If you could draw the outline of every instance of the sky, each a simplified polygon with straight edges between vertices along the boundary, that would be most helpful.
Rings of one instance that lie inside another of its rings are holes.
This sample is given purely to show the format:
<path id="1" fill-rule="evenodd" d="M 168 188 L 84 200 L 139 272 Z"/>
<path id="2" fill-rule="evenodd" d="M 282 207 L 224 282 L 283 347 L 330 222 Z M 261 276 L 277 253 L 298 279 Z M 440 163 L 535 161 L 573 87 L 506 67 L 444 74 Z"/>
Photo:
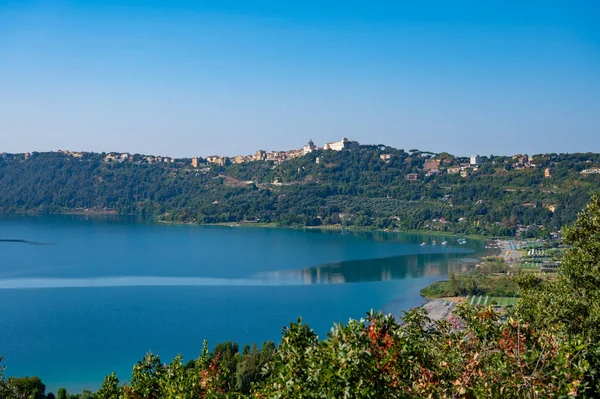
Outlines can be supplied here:
<path id="1" fill-rule="evenodd" d="M 427 0 L 212 0 L 115 0 L 57 1 L 0 0 L 0 152 L 54 151 L 58 149 L 101 152 L 119 151 L 180 157 L 249 154 L 259 149 L 284 150 L 301 147 L 311 138 L 317 145 L 347 137 L 365 143 L 462 155 L 600 151 L 600 1 Z"/>

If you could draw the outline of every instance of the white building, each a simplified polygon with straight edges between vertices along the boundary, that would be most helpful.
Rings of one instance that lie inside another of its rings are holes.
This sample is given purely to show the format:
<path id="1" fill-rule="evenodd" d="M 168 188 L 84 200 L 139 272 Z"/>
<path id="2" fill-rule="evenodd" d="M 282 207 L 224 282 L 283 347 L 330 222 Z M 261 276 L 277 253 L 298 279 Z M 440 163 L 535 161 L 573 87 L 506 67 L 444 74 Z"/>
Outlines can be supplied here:
<path id="1" fill-rule="evenodd" d="M 354 148 L 358 147 L 358 142 L 353 140 L 349 140 L 346 138 L 342 138 L 341 141 L 337 142 L 326 143 L 324 147 L 324 150 L 329 150 L 340 151 L 346 149 Z"/>
<path id="2" fill-rule="evenodd" d="M 308 144 L 303 147 L 303 155 L 305 155 L 317 149 L 316 145 L 314 143 L 311 138 L 311 140 L 309 140 Z"/>
<path id="3" fill-rule="evenodd" d="M 470 165 L 473 166 L 480 166 L 481 164 L 481 159 L 479 155 L 471 155 L 470 160 Z"/>

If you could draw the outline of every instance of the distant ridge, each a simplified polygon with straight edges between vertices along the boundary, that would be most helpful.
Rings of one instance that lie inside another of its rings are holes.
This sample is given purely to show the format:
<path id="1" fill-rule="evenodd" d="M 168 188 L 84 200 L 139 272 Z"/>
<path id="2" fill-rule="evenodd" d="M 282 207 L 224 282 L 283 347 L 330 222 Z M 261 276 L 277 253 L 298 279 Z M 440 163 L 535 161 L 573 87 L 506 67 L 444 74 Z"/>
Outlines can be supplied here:
<path id="1" fill-rule="evenodd" d="M 413 230 L 475 235 L 539 237 L 555 233 L 573 220 L 594 193 L 600 191 L 600 173 L 587 173 L 600 169 L 600 154 L 590 153 L 458 157 L 444 152 L 438 154 L 414 149 L 407 151 L 382 145 L 362 145 L 350 140 L 343 140 L 320 149 L 309 142 L 306 149 L 292 157 L 284 154 L 256 154 L 254 159 L 206 158 L 180 159 L 158 156 L 123 154 L 54 152 L 0 155 L 0 213 L 73 214 L 101 215 L 110 214 L 134 214 L 169 222 L 204 224 L 245 224 L 279 226 L 378 229 L 390 231 Z"/>

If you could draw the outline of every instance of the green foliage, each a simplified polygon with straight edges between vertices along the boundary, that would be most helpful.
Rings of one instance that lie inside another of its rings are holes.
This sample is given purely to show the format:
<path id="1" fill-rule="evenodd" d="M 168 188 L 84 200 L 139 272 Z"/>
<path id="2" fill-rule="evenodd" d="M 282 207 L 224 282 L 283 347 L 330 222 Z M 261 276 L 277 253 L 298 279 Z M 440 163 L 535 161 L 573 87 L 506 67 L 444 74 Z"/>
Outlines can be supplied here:
<path id="1" fill-rule="evenodd" d="M 253 386 L 261 384 L 270 374 L 263 368 L 275 360 L 276 348 L 274 342 L 267 342 L 259 349 L 256 344 L 252 344 L 252 350 L 247 344 L 244 350 L 242 356 L 238 358 L 236 370 L 236 383 L 235 387 L 236 391 L 245 394 L 249 393 Z"/>
<path id="2" fill-rule="evenodd" d="M 14 397 L 15 394 L 14 389 L 4 378 L 4 373 L 6 369 L 7 368 L 3 365 L 2 364 L 3 358 L 4 357 L 0 356 L 0 398 L 9 398 Z"/>
<path id="3" fill-rule="evenodd" d="M 96 394 L 88 390 L 84 389 L 80 394 L 71 394 L 69 395 L 69 399 L 97 399 L 97 398 Z"/>
<path id="4" fill-rule="evenodd" d="M 46 386 L 42 382 L 39 377 L 36 376 L 32 377 L 24 377 L 18 378 L 10 377 L 8 380 L 8 384 L 13 388 L 17 398 L 38 399 L 45 399 L 45 392 Z"/>
<path id="5" fill-rule="evenodd" d="M 559 277 L 553 280 L 540 280 L 531 276 L 521 276 L 518 282 L 524 294 L 518 308 L 520 313 L 524 319 L 542 328 L 560 331 L 580 341 L 587 355 L 586 360 L 590 365 L 591 370 L 585 383 L 593 387 L 600 393 L 600 197 L 594 196 L 590 203 L 580 215 L 574 225 L 564 229 L 564 241 L 572 247 L 563 256 Z"/>
<path id="6" fill-rule="evenodd" d="M 119 380 L 114 372 L 110 375 L 106 376 L 102 384 L 101 389 L 97 393 L 97 399 L 120 399 L 123 394 L 123 389 L 119 385 Z"/>
<path id="7" fill-rule="evenodd" d="M 33 153 L 27 161 L 22 154 L 6 154 L 0 158 L 0 213 L 21 212 L 53 213 L 76 212 L 114 212 L 157 217 L 166 221 L 201 223 L 234 223 L 247 221 L 277 224 L 283 226 L 309 226 L 332 225 L 361 228 L 445 231 L 464 234 L 508 236 L 516 234 L 518 225 L 532 226 L 521 234 L 533 236 L 545 235 L 572 221 L 600 182 L 600 176 L 580 177 L 581 169 L 600 164 L 599 154 L 549 154 L 534 156 L 537 168 L 504 172 L 504 166 L 515 162 L 509 157 L 484 158 L 483 166 L 467 178 L 445 173 L 427 177 L 421 171 L 430 154 L 417 151 L 410 154 L 393 148 L 380 146 L 363 146 L 353 151 L 319 151 L 275 165 L 271 162 L 250 162 L 222 167 L 204 164 L 202 170 L 191 169 L 188 160 L 166 163 L 147 164 L 142 155 L 134 155 L 132 161 L 104 163 L 102 154 L 85 154 L 82 159 L 59 153 Z M 458 165 L 466 160 L 440 153 L 441 169 Z M 420 182 L 408 182 L 403 176 L 409 173 L 419 173 Z M 543 167 L 553 168 L 552 179 L 543 179 Z M 383 153 L 392 155 L 387 163 L 378 158 Z M 546 206 L 551 204 L 557 206 L 553 213 Z"/>
<path id="8" fill-rule="evenodd" d="M 464 307 L 458 311 L 469 327 L 463 331 L 452 331 L 446 322 L 432 323 L 421 308 L 406 313 L 401 325 L 394 317 L 372 312 L 363 320 L 352 320 L 346 325 L 335 325 L 324 341 L 319 341 L 314 332 L 299 320 L 284 329 L 283 337 L 274 357 L 265 360 L 263 367 L 269 377 L 255 382 L 247 393 L 227 387 L 227 381 L 223 376 L 218 354 L 205 352 L 191 367 L 184 367 L 179 356 L 160 373 L 156 373 L 156 358 L 150 354 L 141 362 L 147 366 L 134 368 L 131 385 L 124 386 L 125 398 L 243 398 L 326 398 L 495 397 L 509 398 L 585 396 L 591 392 L 583 382 L 590 369 L 580 342 L 568 336 L 534 328 L 529 324 L 514 318 L 499 324 L 499 315 L 489 308 Z M 145 390 L 146 394 L 141 394 L 140 385 L 159 388 Z M 150 382 L 139 376 L 140 372 L 154 381 Z M 255 352 L 247 348 L 245 355 Z"/>
<path id="9" fill-rule="evenodd" d="M 64 388 L 59 388 L 57 392 L 57 399 L 67 399 L 67 390 Z"/>
<path id="10" fill-rule="evenodd" d="M 88 390 L 84 389 L 80 394 L 70 394 L 68 395 L 68 399 L 97 399 L 97 398 L 96 394 Z"/>
<path id="11" fill-rule="evenodd" d="M 496 275 L 508 272 L 508 266 L 502 258 L 487 258 L 477 267 L 470 272 L 457 275 L 450 273 L 448 281 L 441 281 L 435 282 L 421 290 L 421 295 L 428 298 L 435 298 L 459 296 L 473 295 L 506 296 L 513 296 L 518 295 L 518 288 L 513 279 L 506 275 Z"/>
<path id="12" fill-rule="evenodd" d="M 313 349 L 318 345 L 318 338 L 317 334 L 299 319 L 297 323 L 292 323 L 283 329 L 283 336 L 282 341 L 278 348 L 276 356 L 276 361 L 271 364 L 268 371 L 272 376 L 266 385 L 279 395 L 269 395 L 268 397 L 280 398 L 291 397 L 303 397 L 296 392 L 300 389 L 304 389 L 308 391 L 315 388 L 314 381 L 309 379 L 312 371 L 309 368 L 309 360 L 312 354 Z M 303 386 L 300 384 L 307 384 Z"/>
<path id="13" fill-rule="evenodd" d="M 165 367 L 161 364 L 159 356 L 149 353 L 145 357 L 134 366 L 129 385 L 125 386 L 125 397 L 129 399 L 157 399 L 161 398 L 161 380 L 165 373 Z"/>

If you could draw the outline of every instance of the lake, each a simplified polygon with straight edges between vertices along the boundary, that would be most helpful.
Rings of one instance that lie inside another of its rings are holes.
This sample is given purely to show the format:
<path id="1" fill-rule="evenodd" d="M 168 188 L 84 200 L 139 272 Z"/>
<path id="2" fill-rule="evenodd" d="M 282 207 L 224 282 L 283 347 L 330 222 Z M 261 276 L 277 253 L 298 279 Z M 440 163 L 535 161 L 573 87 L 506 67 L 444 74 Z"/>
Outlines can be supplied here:
<path id="1" fill-rule="evenodd" d="M 129 378 L 133 364 L 149 351 L 159 354 L 163 362 L 168 362 L 180 352 L 187 361 L 201 354 L 203 340 L 207 339 L 211 350 L 218 341 L 233 340 L 241 344 L 280 339 L 282 327 L 301 317 L 323 338 L 334 323 L 362 317 L 372 308 L 398 314 L 421 303 L 419 290 L 433 281 L 445 278 L 451 269 L 464 270 L 483 250 L 484 242 L 472 240 L 461 246 L 455 238 L 449 238 L 446 246 L 440 245 L 441 237 L 387 233 L 357 233 L 314 230 L 218 227 L 161 224 L 130 217 L 46 216 L 34 217 L 0 217 L 0 353 L 7 368 L 7 375 L 40 377 L 51 392 L 64 385 L 71 391 L 99 388 L 103 377 L 115 370 L 122 381 Z"/>

